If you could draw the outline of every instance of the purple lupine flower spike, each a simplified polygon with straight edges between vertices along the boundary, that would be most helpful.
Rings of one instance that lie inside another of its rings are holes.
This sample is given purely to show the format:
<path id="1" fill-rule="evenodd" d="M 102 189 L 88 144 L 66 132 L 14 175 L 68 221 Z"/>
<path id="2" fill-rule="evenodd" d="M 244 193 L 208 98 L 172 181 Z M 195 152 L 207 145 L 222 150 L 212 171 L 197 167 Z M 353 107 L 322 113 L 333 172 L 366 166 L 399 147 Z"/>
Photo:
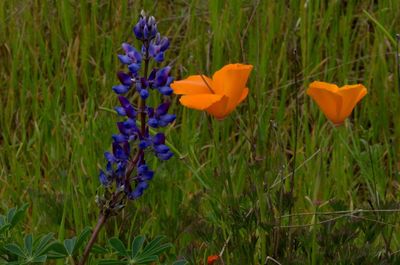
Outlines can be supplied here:
<path id="1" fill-rule="evenodd" d="M 147 16 L 143 11 L 133 30 L 134 34 L 142 43 L 139 50 L 127 43 L 122 44 L 123 53 L 117 56 L 120 62 L 127 67 L 128 71 L 120 71 L 116 74 L 121 84 L 111 87 L 118 96 L 119 105 L 114 108 L 121 120 L 117 122 L 118 132 L 112 135 L 112 152 L 105 152 L 104 156 L 107 162 L 106 169 L 100 171 L 99 181 L 112 195 L 110 200 L 121 200 L 104 203 L 105 198 L 98 204 L 102 207 L 115 207 L 111 210 L 119 209 L 125 204 L 125 198 L 133 200 L 142 196 L 145 190 L 149 187 L 149 182 L 154 178 L 154 172 L 146 163 L 147 156 L 153 156 L 161 160 L 167 160 L 174 155 L 166 144 L 165 134 L 161 131 L 151 135 L 148 127 L 159 128 L 167 126 L 175 120 L 176 115 L 168 113 L 170 106 L 169 100 L 149 107 L 147 100 L 153 91 L 157 91 L 164 96 L 172 94 L 171 84 L 173 79 L 170 75 L 171 67 L 167 66 L 148 70 L 150 60 L 159 63 L 165 60 L 165 51 L 170 47 L 169 39 L 158 34 L 157 23 L 153 16 Z M 137 104 L 131 101 L 132 98 L 139 98 Z M 124 195 L 122 200 L 120 194 Z"/>

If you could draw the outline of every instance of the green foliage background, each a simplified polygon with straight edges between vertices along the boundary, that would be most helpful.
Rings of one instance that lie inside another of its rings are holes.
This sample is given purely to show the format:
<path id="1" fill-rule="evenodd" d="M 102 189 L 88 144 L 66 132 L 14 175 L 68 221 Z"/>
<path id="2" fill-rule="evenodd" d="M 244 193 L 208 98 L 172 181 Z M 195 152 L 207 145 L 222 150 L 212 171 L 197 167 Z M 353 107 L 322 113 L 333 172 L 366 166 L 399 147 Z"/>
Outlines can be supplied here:
<path id="1" fill-rule="evenodd" d="M 173 160 L 160 164 L 149 189 L 141 199 L 130 204 L 119 218 L 112 220 L 101 234 L 100 241 L 115 235 L 129 241 L 137 234 L 155 235 L 164 233 L 175 246 L 175 252 L 195 264 L 201 264 L 208 255 L 219 253 L 225 244 L 224 264 L 274 264 L 271 258 L 283 264 L 393 264 L 399 261 L 399 204 L 400 101 L 395 60 L 396 47 L 395 34 L 400 32 L 400 1 L 312 0 L 271 1 L 267 0 L 239 0 L 113 1 L 97 0 L 23 1 L 11 0 L 0 3 L 0 209 L 30 202 L 30 217 L 24 229 L 35 233 L 56 232 L 60 239 L 73 235 L 96 222 L 97 210 L 94 200 L 98 187 L 98 170 L 104 163 L 103 152 L 109 148 L 117 117 L 106 110 L 118 104 L 111 87 L 119 82 L 114 74 L 122 68 L 116 55 L 121 52 L 120 44 L 126 41 L 136 44 L 131 30 L 141 10 L 146 10 L 158 19 L 160 32 L 170 38 L 171 46 L 165 62 L 173 62 L 173 74 L 179 79 L 195 73 L 211 74 L 227 63 L 242 62 L 255 65 L 249 81 L 250 95 L 225 121 L 215 121 L 203 113 L 182 108 L 177 101 L 173 109 L 178 116 L 176 124 L 167 130 L 170 143 L 177 152 Z M 305 93 L 308 84 L 316 79 L 339 84 L 363 83 L 369 91 L 344 128 L 334 128 Z M 293 164 L 295 96 L 300 102 L 299 130 L 292 218 L 287 218 L 291 202 L 288 182 Z M 294 86 L 294 76 L 297 71 L 300 82 Z M 298 50 L 298 65 L 292 50 Z M 371 212 L 350 212 L 357 209 L 364 209 Z"/>

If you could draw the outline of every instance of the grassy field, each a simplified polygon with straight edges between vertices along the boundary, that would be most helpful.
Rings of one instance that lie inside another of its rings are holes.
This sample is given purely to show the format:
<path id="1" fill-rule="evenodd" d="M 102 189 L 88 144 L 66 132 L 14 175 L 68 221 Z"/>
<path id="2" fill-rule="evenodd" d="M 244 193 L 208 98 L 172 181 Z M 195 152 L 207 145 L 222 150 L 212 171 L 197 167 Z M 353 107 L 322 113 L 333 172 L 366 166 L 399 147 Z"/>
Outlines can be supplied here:
<path id="1" fill-rule="evenodd" d="M 396 65 L 396 33 L 400 33 L 400 1 L 331 0 L 246 1 L 238 0 L 114 1 L 98 0 L 22 1 L 0 1 L 0 210 L 29 201 L 29 216 L 23 229 L 36 233 L 55 232 L 59 239 L 73 235 L 87 226 L 94 226 L 98 212 L 94 199 L 99 187 L 98 171 L 104 164 L 103 152 L 111 147 L 111 134 L 116 132 L 116 116 L 108 111 L 118 104 L 111 87 L 119 82 L 115 73 L 122 68 L 116 55 L 121 52 L 121 42 L 137 44 L 131 31 L 142 8 L 159 20 L 159 31 L 171 39 L 171 48 L 166 55 L 166 63 L 173 62 L 173 74 L 178 80 L 199 72 L 209 75 L 227 63 L 241 62 L 255 65 L 249 80 L 249 97 L 226 120 L 218 121 L 201 112 L 183 108 L 175 95 L 173 111 L 178 117 L 174 125 L 166 129 L 168 139 L 175 152 L 174 159 L 159 164 L 155 177 L 145 195 L 127 207 L 119 217 L 111 220 L 100 235 L 100 242 L 117 234 L 126 242 L 139 233 L 152 237 L 164 233 L 175 247 L 171 252 L 186 258 L 192 264 L 203 264 L 207 257 L 223 250 L 223 264 L 400 264 L 399 190 L 400 186 L 400 87 Z M 368 94 L 357 107 L 344 127 L 335 128 L 305 93 L 309 83 L 316 79 L 340 85 L 362 83 L 368 88 Z M 291 193 L 290 181 L 294 166 L 294 189 Z M 296 120 L 296 97 L 298 97 L 299 114 Z"/>

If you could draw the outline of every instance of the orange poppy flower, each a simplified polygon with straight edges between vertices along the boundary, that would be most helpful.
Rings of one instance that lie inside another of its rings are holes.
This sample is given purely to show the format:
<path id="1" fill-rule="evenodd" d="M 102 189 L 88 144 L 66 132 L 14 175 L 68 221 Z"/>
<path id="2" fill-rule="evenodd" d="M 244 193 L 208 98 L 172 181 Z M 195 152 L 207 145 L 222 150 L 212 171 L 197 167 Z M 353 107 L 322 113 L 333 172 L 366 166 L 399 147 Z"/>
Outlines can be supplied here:
<path id="1" fill-rule="evenodd" d="M 210 265 L 214 264 L 216 260 L 217 261 L 219 259 L 219 255 L 211 255 L 213 256 L 208 256 L 207 260 L 207 264 Z"/>
<path id="2" fill-rule="evenodd" d="M 214 73 L 212 79 L 206 76 L 200 75 L 193 75 L 184 80 L 176 81 L 171 84 L 171 87 L 175 94 L 180 94 L 184 95 L 180 99 L 181 104 L 189 108 L 200 110 L 204 110 L 218 119 L 223 119 L 234 110 L 236 106 L 244 100 L 247 96 L 249 91 L 246 85 L 248 77 L 253 67 L 252 65 L 236 64 L 229 64 Z"/>
<path id="3" fill-rule="evenodd" d="M 311 96 L 328 119 L 332 121 L 336 126 L 341 125 L 344 121 L 352 112 L 357 103 L 367 94 L 367 90 L 362 84 L 350 85 L 346 85 L 340 88 L 337 85 L 324 82 L 315 81 L 310 84 L 308 89 L 307 94 Z"/>

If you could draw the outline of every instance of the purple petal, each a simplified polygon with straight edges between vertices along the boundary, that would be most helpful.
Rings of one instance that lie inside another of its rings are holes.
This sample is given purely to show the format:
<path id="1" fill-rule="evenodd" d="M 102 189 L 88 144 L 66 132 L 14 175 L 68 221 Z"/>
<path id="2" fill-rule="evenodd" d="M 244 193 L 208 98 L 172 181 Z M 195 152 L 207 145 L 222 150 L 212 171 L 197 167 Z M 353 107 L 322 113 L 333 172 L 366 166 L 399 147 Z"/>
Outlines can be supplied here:
<path id="1" fill-rule="evenodd" d="M 116 85 L 118 86 L 113 86 L 112 88 L 115 92 L 115 93 L 119 94 L 123 94 L 127 92 L 128 92 L 129 88 L 129 86 L 121 85 Z"/>
<path id="2" fill-rule="evenodd" d="M 162 133 L 157 133 L 157 134 L 153 136 L 152 140 L 153 144 L 157 145 L 164 144 L 165 142 L 165 135 Z"/>
<path id="3" fill-rule="evenodd" d="M 154 58 L 156 62 L 163 62 L 164 60 L 164 52 L 159 52 Z"/>
<path id="4" fill-rule="evenodd" d="M 128 137 L 124 135 L 120 134 L 113 134 L 112 137 L 115 142 L 119 143 L 126 142 L 128 139 Z"/>
<path id="5" fill-rule="evenodd" d="M 172 67 L 168 66 L 163 68 L 156 73 L 155 82 L 155 86 L 157 87 L 164 86 L 168 79 L 168 78 L 171 68 Z"/>
<path id="6" fill-rule="evenodd" d="M 151 72 L 148 78 L 148 80 L 152 81 L 153 80 L 155 79 L 156 74 L 158 70 L 155 68 L 151 71 Z"/>
<path id="7" fill-rule="evenodd" d="M 142 39 L 143 37 L 143 35 L 140 24 L 139 23 L 135 25 L 133 29 L 133 31 L 137 39 Z"/>
<path id="8" fill-rule="evenodd" d="M 169 76 L 166 83 L 166 86 L 169 86 L 174 80 L 174 78 L 170 76 Z"/>
<path id="9" fill-rule="evenodd" d="M 160 160 L 169 160 L 173 155 L 173 153 L 172 152 L 169 152 L 165 153 L 158 153 L 157 156 Z"/>
<path id="10" fill-rule="evenodd" d="M 163 144 L 159 144 L 161 145 L 156 145 L 154 146 L 154 150 L 158 153 L 168 153 L 166 152 L 170 151 L 169 147 Z"/>
<path id="11" fill-rule="evenodd" d="M 174 114 L 166 114 L 162 116 L 161 115 L 160 120 L 161 120 L 167 123 L 171 123 L 172 122 L 176 119 L 176 115 Z"/>
<path id="12" fill-rule="evenodd" d="M 172 94 L 173 90 L 168 86 L 165 86 L 158 88 L 158 91 L 162 94 L 167 96 Z"/>
<path id="13" fill-rule="evenodd" d="M 140 94 L 141 98 L 143 99 L 147 99 L 149 95 L 149 92 L 145 89 L 141 89 Z"/>
<path id="14" fill-rule="evenodd" d="M 104 155 L 107 161 L 112 163 L 115 162 L 115 158 L 114 155 L 109 152 L 105 152 Z"/>
<path id="15" fill-rule="evenodd" d="M 149 38 L 149 33 L 150 33 L 147 25 L 144 25 L 143 30 L 143 35 L 145 39 Z"/>
<path id="16" fill-rule="evenodd" d="M 150 144 L 148 141 L 144 140 L 142 140 L 141 142 L 140 140 L 139 147 L 139 148 L 143 150 L 147 148 Z"/>
<path id="17" fill-rule="evenodd" d="M 127 43 L 122 43 L 122 48 L 125 52 L 127 54 L 131 52 L 133 52 L 137 50 L 129 44 Z"/>
<path id="18" fill-rule="evenodd" d="M 150 107 L 147 107 L 147 113 L 149 117 L 153 117 L 154 115 L 154 109 Z"/>
<path id="19" fill-rule="evenodd" d="M 99 180 L 102 185 L 106 187 L 108 187 L 110 184 L 110 182 L 106 174 L 101 170 L 99 176 Z"/>
<path id="20" fill-rule="evenodd" d="M 131 105 L 128 99 L 122 96 L 119 96 L 118 98 L 120 102 L 121 106 L 125 108 L 131 106 Z"/>
<path id="21" fill-rule="evenodd" d="M 124 108 L 119 106 L 118 106 L 114 108 L 118 115 L 121 116 L 126 116 L 126 112 Z"/>
<path id="22" fill-rule="evenodd" d="M 135 118 L 137 113 L 136 113 L 135 109 L 131 106 L 127 106 L 126 108 L 125 106 L 125 110 L 128 117 L 133 119 Z"/>
<path id="23" fill-rule="evenodd" d="M 150 56 L 152 57 L 156 56 L 157 50 L 157 49 L 156 45 L 152 44 L 149 45 L 149 49 L 148 51 Z"/>
<path id="24" fill-rule="evenodd" d="M 141 178 L 143 181 L 148 181 L 152 179 L 154 175 L 154 171 L 149 170 L 145 172 L 144 172 Z"/>
<path id="25" fill-rule="evenodd" d="M 123 72 L 118 72 L 117 75 L 120 81 L 123 85 L 130 86 L 132 85 L 132 80 L 130 76 Z"/>
<path id="26" fill-rule="evenodd" d="M 134 63 L 133 63 L 129 65 L 128 68 L 130 72 L 135 74 L 136 73 L 140 70 L 140 64 Z"/>
<path id="27" fill-rule="evenodd" d="M 138 174 L 143 174 L 148 171 L 148 166 L 145 164 L 141 165 L 138 167 Z"/>
<path id="28" fill-rule="evenodd" d="M 160 50 L 163 51 L 167 50 L 169 47 L 169 41 L 167 37 L 163 37 L 160 42 Z"/>
<path id="29" fill-rule="evenodd" d="M 165 114 L 167 113 L 170 106 L 170 102 L 166 101 L 168 102 L 165 102 L 159 105 L 156 111 L 156 116 L 160 116 Z"/>
<path id="30" fill-rule="evenodd" d="M 121 63 L 124 64 L 131 64 L 132 62 L 131 58 L 129 56 L 125 55 L 118 55 L 118 57 Z"/>
<path id="31" fill-rule="evenodd" d="M 153 118 L 150 118 L 148 121 L 148 125 L 151 127 L 156 128 L 158 127 L 158 123 L 157 119 Z"/>

